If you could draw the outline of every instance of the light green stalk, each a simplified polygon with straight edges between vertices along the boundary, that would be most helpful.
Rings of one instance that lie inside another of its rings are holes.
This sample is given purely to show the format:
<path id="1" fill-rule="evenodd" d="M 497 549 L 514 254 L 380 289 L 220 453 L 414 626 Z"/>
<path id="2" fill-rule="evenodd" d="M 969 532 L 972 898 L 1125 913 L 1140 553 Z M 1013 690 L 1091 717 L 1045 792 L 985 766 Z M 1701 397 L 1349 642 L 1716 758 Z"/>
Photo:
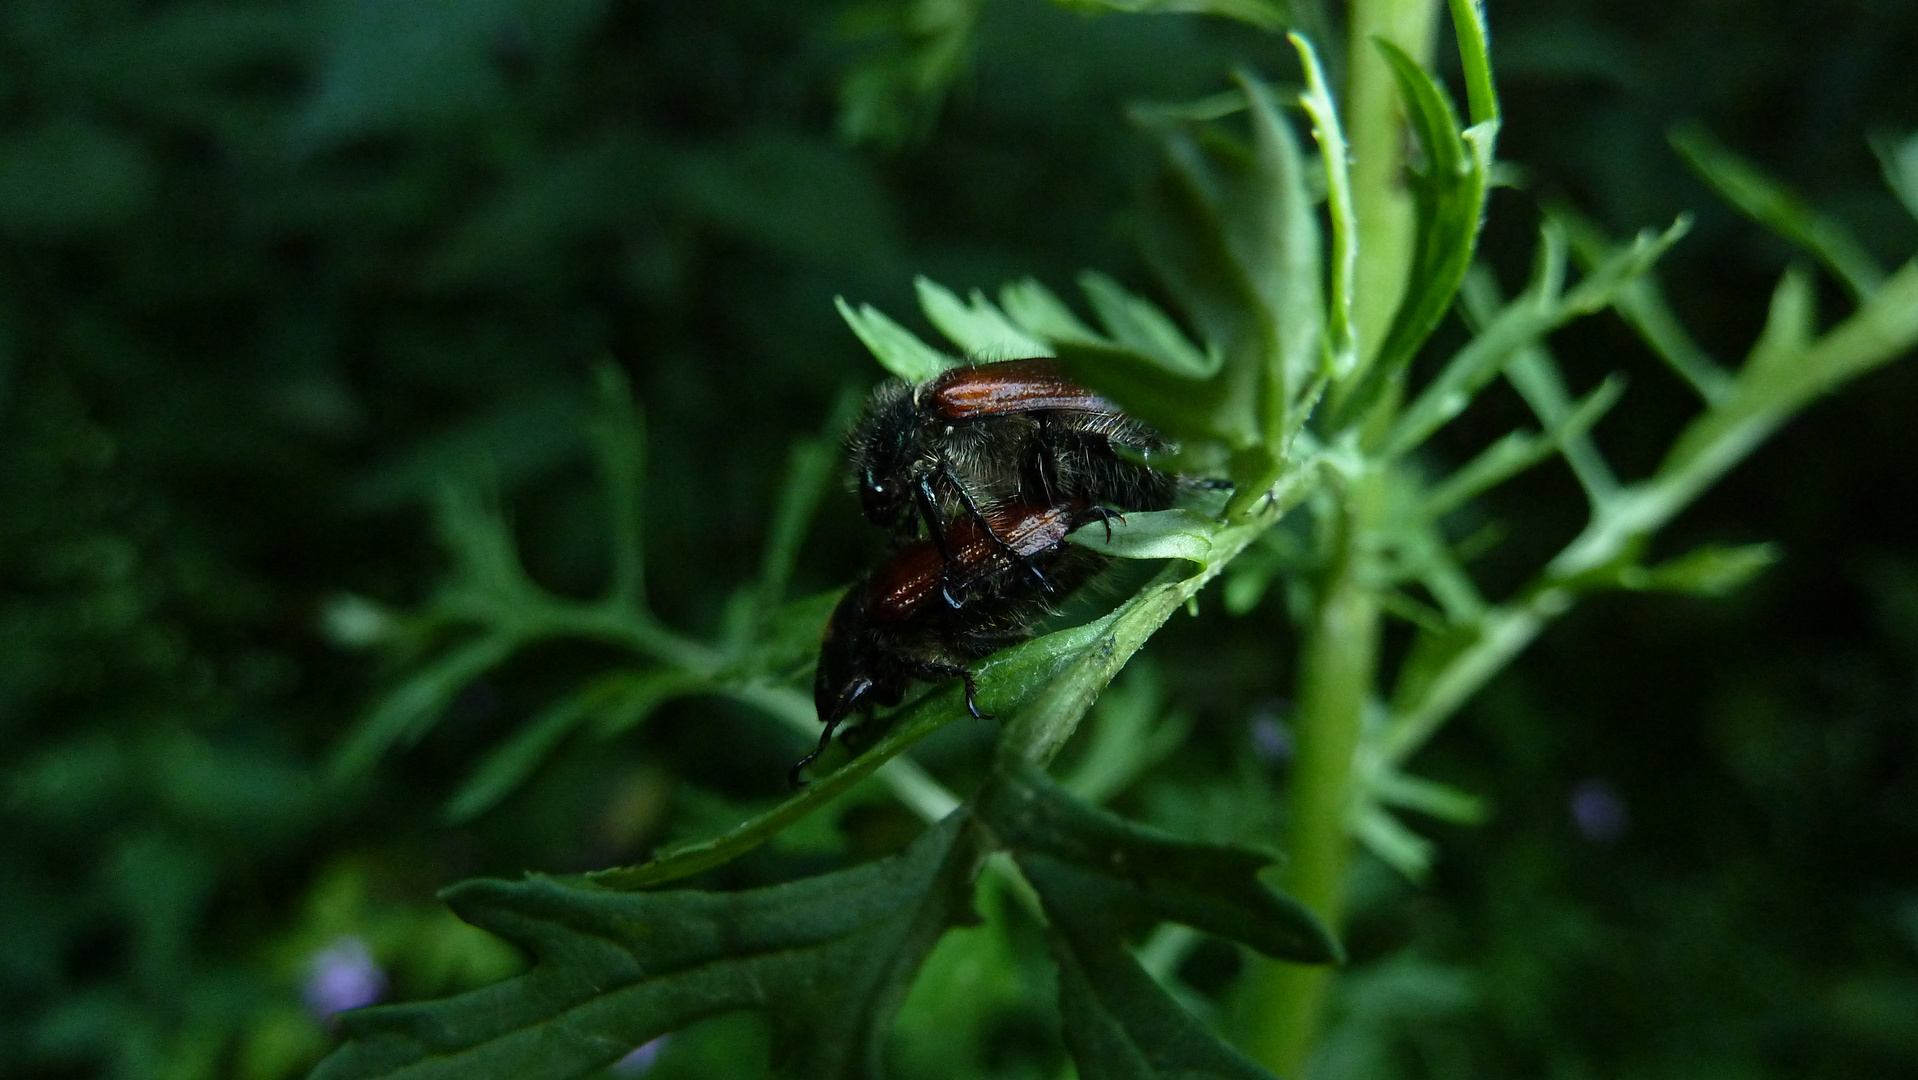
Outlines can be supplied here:
<path id="1" fill-rule="evenodd" d="M 1285 887 L 1336 930 L 1342 922 L 1346 873 L 1353 845 L 1346 826 L 1353 785 L 1353 759 L 1366 707 L 1374 693 L 1381 610 L 1365 579 L 1365 540 L 1379 509 L 1383 476 L 1369 473 L 1348 478 L 1330 545 L 1331 560 L 1302 649 L 1298 670 L 1297 755 L 1289 788 Z M 1363 371 L 1378 350 L 1405 291 L 1415 243 L 1415 213 L 1403 181 L 1405 125 L 1396 83 L 1372 39 L 1381 36 L 1428 65 L 1438 4 L 1433 0 L 1353 0 L 1349 40 L 1349 78 L 1343 109 L 1352 156 L 1351 177 L 1358 232 L 1353 322 Z M 1299 1076 L 1317 1038 L 1331 971 L 1261 960 L 1249 974 L 1241 1012 L 1246 1046 L 1255 1057 L 1282 1076 Z"/>
<path id="2" fill-rule="evenodd" d="M 1416 222 L 1413 203 L 1403 181 L 1405 118 L 1394 76 L 1373 41 L 1375 37 L 1390 41 L 1425 66 L 1430 66 L 1435 22 L 1439 6 L 1436 0 L 1353 0 L 1348 47 L 1348 81 L 1343 110 L 1351 153 L 1351 180 L 1359 232 L 1354 317 L 1364 367 L 1379 347 L 1404 294 L 1413 254 Z"/>
<path id="3" fill-rule="evenodd" d="M 1343 909 L 1345 877 L 1352 844 L 1346 828 L 1346 809 L 1352 797 L 1353 760 L 1376 671 L 1380 613 L 1376 597 L 1364 580 L 1363 553 L 1357 540 L 1370 528 L 1379 501 L 1376 477 L 1361 477 L 1344 492 L 1345 508 L 1332 539 L 1337 561 L 1327 575 L 1303 647 L 1298 678 L 1297 751 L 1289 787 L 1286 889 L 1336 930 Z M 1251 975 L 1247 1041 L 1253 1055 L 1284 1077 L 1298 1075 L 1315 1041 L 1330 970 L 1263 960 Z"/>

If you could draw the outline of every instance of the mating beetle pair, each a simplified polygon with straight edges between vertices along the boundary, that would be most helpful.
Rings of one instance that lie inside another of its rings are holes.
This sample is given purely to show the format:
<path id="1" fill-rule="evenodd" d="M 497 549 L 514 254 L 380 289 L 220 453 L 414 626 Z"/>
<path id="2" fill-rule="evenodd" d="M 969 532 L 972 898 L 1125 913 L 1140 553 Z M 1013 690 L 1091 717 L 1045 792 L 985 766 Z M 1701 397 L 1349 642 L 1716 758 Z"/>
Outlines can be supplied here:
<path id="1" fill-rule="evenodd" d="M 1166 509 L 1177 491 L 1177 479 L 1121 454 L 1169 450 L 1166 439 L 1066 377 L 1053 360 L 1033 357 L 954 368 L 915 386 L 895 379 L 877 388 L 848 440 L 849 458 L 866 517 L 892 534 L 894 547 L 886 559 L 846 593 L 826 627 L 815 682 L 815 703 L 825 730 L 816 749 L 794 767 L 793 778 L 823 751 L 838 724 L 849 716 L 899 702 L 912 680 L 964 679 L 968 711 L 981 717 L 969 663 L 1031 636 L 1033 625 L 1060 599 L 1104 569 L 1106 558 L 1064 540 L 1083 524 L 1119 517 L 1117 511 Z"/>

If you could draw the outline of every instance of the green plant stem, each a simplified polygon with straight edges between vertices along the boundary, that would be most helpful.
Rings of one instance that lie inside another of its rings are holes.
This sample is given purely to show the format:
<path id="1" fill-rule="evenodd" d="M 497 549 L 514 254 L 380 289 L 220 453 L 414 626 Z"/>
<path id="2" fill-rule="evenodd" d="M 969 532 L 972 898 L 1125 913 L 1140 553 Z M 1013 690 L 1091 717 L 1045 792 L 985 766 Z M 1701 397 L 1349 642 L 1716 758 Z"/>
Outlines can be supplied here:
<path id="1" fill-rule="evenodd" d="M 1353 317 L 1363 371 L 1383 342 L 1404 293 L 1415 244 L 1415 208 L 1403 180 L 1404 112 L 1390 68 L 1373 41 L 1375 37 L 1390 41 L 1426 67 L 1430 65 L 1434 27 L 1438 6 L 1435 0 L 1353 0 L 1348 45 L 1349 80 L 1343 107 L 1351 156 L 1351 180 L 1358 235 Z"/>
<path id="2" fill-rule="evenodd" d="M 1374 693 L 1381 611 L 1363 573 L 1365 542 L 1382 495 L 1383 476 L 1367 473 L 1352 478 L 1330 548 L 1330 566 L 1300 658 L 1296 731 L 1298 753 L 1289 792 L 1286 887 L 1336 931 L 1340 927 L 1352 841 L 1347 828 L 1354 760 L 1366 708 Z M 1403 180 L 1404 113 L 1393 76 L 1373 40 L 1382 37 L 1429 66 L 1438 5 L 1432 0 L 1353 0 L 1349 36 L 1349 80 L 1343 105 L 1352 163 L 1350 177 L 1358 233 L 1352 322 L 1361 360 L 1352 378 L 1361 377 L 1384 339 L 1403 296 L 1415 247 L 1416 213 Z M 1241 1001 L 1244 1041 L 1253 1056 L 1283 1076 L 1298 1076 L 1316 1041 L 1330 971 L 1263 960 L 1252 966 Z"/>
<path id="3" fill-rule="evenodd" d="M 1346 872 L 1352 845 L 1347 823 L 1354 779 L 1354 757 L 1375 679 L 1381 613 L 1377 596 L 1365 580 L 1362 538 L 1372 526 L 1380 503 L 1381 477 L 1366 474 L 1349 486 L 1332 545 L 1337 558 L 1325 580 L 1302 651 L 1295 730 L 1298 748 L 1288 790 L 1287 866 L 1283 886 L 1330 926 L 1338 928 L 1343 910 Z M 1253 1055 L 1282 1076 L 1298 1075 L 1314 1044 L 1331 971 L 1326 968 L 1262 961 L 1252 973 L 1247 1041 Z"/>

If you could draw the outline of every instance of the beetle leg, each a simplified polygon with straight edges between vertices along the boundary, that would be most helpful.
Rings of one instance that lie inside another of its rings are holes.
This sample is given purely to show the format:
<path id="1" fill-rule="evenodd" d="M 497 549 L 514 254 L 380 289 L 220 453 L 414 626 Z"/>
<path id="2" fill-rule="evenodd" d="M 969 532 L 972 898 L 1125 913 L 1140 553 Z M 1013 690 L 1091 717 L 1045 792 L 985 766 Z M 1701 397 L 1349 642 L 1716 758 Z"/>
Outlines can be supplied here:
<path id="1" fill-rule="evenodd" d="M 840 722 L 838 718 L 826 722 L 824 730 L 818 742 L 813 750 L 793 765 L 789 773 L 789 784 L 796 788 L 805 786 L 806 782 L 802 777 L 803 769 L 821 756 L 828 746 L 836 728 Z"/>
<path id="2" fill-rule="evenodd" d="M 963 666 L 922 659 L 913 662 L 914 676 L 924 681 L 936 681 L 940 679 L 957 678 L 963 681 L 967 711 L 976 719 L 987 720 L 995 718 L 990 714 L 983 713 L 978 706 L 976 681 L 971 671 Z"/>
<path id="3" fill-rule="evenodd" d="M 1127 523 L 1124 515 L 1103 506 L 1093 505 L 1083 512 L 1075 526 L 1097 520 L 1104 526 L 1106 540 L 1110 542 L 1113 537 L 1111 523 L 1115 518 L 1122 524 Z"/>

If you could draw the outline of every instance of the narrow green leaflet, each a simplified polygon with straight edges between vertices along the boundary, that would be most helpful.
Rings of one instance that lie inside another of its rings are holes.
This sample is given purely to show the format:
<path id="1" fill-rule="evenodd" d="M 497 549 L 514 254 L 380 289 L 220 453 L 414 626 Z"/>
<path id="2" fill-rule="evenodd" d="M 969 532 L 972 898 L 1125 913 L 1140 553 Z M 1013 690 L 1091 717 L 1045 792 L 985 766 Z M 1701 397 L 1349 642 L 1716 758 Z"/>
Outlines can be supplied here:
<path id="1" fill-rule="evenodd" d="M 1202 382 L 1171 372 L 1139 352 L 1107 345 L 1092 345 L 1058 341 L 1053 344 L 1061 363 L 1074 377 L 1120 405 L 1125 412 L 1184 444 L 1231 440 L 1239 430 L 1227 420 L 1231 412 L 1225 383 L 1218 379 Z"/>
<path id="2" fill-rule="evenodd" d="M 1085 271 L 1079 277 L 1079 283 L 1110 337 L 1110 342 L 1152 360 L 1169 372 L 1192 379 L 1211 379 L 1221 370 L 1222 356 L 1195 346 L 1172 318 L 1150 301 L 1131 292 L 1110 276 L 1094 271 Z"/>
<path id="3" fill-rule="evenodd" d="M 1704 545 L 1684 555 L 1652 567 L 1630 567 L 1620 571 L 1619 584 L 1624 588 L 1647 591 L 1661 591 L 1716 598 L 1728 595 L 1781 558 L 1781 553 L 1775 544 L 1761 543 L 1736 546 Z"/>
<path id="4" fill-rule="evenodd" d="M 860 402 L 857 396 L 843 395 L 820 437 L 798 440 L 792 447 L 778 490 L 778 499 L 762 553 L 757 580 L 741 588 L 729 610 L 722 639 L 728 652 L 736 654 L 767 633 L 768 623 L 782 603 L 807 530 L 823 495 L 833 482 L 840 456 L 836 438 L 847 429 Z"/>
<path id="5" fill-rule="evenodd" d="M 1262 255 L 1272 261 L 1268 270 L 1252 277 L 1261 301 L 1274 325 L 1274 340 L 1266 362 L 1266 395 L 1263 403 L 1265 447 L 1280 453 L 1306 419 L 1293 413 L 1315 403 L 1308 390 L 1323 368 L 1324 306 L 1319 229 L 1296 136 L 1265 85 L 1243 71 L 1237 77 L 1250 108 L 1254 158 L 1269 184 L 1270 237 L 1278 239 L 1277 249 Z M 1334 198 L 1350 196 L 1334 186 Z M 1342 213 L 1335 208 L 1333 216 L 1335 227 Z M 1324 121 L 1314 114 L 1315 127 Z M 1335 291 L 1341 277 L 1335 272 Z"/>
<path id="6" fill-rule="evenodd" d="M 1357 225 L 1348 164 L 1349 150 L 1336 107 L 1314 47 L 1304 36 L 1294 33 L 1288 36 L 1299 56 L 1308 84 L 1298 100 L 1311 119 L 1325 175 L 1331 242 L 1330 302 L 1327 308 L 1328 327 L 1324 344 L 1328 374 L 1341 379 L 1351 374 L 1358 362 L 1358 348 L 1353 325 L 1353 299 L 1357 260 Z"/>
<path id="7" fill-rule="evenodd" d="M 1582 437 L 1617 403 L 1624 390 L 1624 378 L 1614 374 L 1572 408 L 1554 430 L 1547 433 L 1515 431 L 1501 438 L 1437 485 L 1421 501 L 1416 516 L 1432 520 L 1460 507 L 1475 497 L 1567 448 L 1569 443 Z"/>
<path id="8" fill-rule="evenodd" d="M 1106 275 L 1088 271 L 1078 279 L 1105 332 L 1092 330 L 1055 294 L 1031 278 L 1007 284 L 1000 290 L 1004 313 L 1025 333 L 1048 342 L 1049 348 L 1075 376 L 1118 402 L 1130 413 L 1176 439 L 1204 441 L 1219 438 L 1220 392 L 1216 383 L 1207 383 L 1221 369 L 1222 355 L 1200 349 L 1159 306 L 1131 292 Z"/>
<path id="9" fill-rule="evenodd" d="M 922 275 L 915 280 L 920 305 L 928 320 L 969 356 L 982 359 L 1008 359 L 1051 355 L 1051 349 L 1042 341 L 1022 331 L 978 290 L 974 290 L 969 301 L 963 301 L 950 290 Z"/>
<path id="10" fill-rule="evenodd" d="M 1299 902 L 1262 884 L 1258 874 L 1276 862 L 1276 856 L 1243 848 L 1189 841 L 1127 821 L 1084 802 L 1034 768 L 1010 769 L 995 787 L 980 795 L 979 812 L 1004 845 L 1009 846 L 1051 909 L 1096 910 L 1116 920 L 1127 917 L 1146 922 L 1172 921 L 1248 944 L 1269 956 L 1304 963 L 1334 963 L 1343 956 L 1330 932 Z"/>
<path id="11" fill-rule="evenodd" d="M 1407 826 L 1388 810 L 1374 802 L 1364 802 L 1351 813 L 1348 827 L 1356 839 L 1376 857 L 1415 883 L 1423 880 L 1436 856 L 1436 849 L 1433 843 Z"/>
<path id="12" fill-rule="evenodd" d="M 1083 11 L 1164 14 L 1206 14 L 1242 21 L 1266 30 L 1282 30 L 1290 23 L 1290 5 L 1273 0 L 1052 0 L 1059 6 Z"/>
<path id="13" fill-rule="evenodd" d="M 447 899 L 461 917 L 524 948 L 535 959 L 531 970 L 513 979 L 445 1000 L 364 1010 L 341 1017 L 348 1041 L 316 1069 L 313 1080 L 431 1080 L 565 1080 L 610 1065 L 635 1047 L 705 1017 L 743 1009 L 763 1012 L 772 1026 L 775 1069 L 805 1080 L 848 1080 L 873 1074 L 894 1014 L 919 966 L 946 927 L 971 918 L 970 891 L 982 855 L 966 814 L 954 814 L 893 858 L 796 882 L 738 893 L 699 892 L 618 893 L 534 877 L 518 882 L 474 880 L 448 890 Z"/>
<path id="14" fill-rule="evenodd" d="M 1692 422 L 1673 445 L 1659 471 L 1659 478 L 1673 478 L 1674 491 L 1700 486 L 1744 456 L 1795 411 L 1820 394 L 1893 359 L 1918 342 L 1918 263 L 1907 263 L 1850 316 L 1814 340 L 1790 347 L 1804 328 L 1810 300 L 1809 290 L 1788 275 L 1781 282 L 1760 351 L 1753 354 L 1724 402 Z"/>
<path id="15" fill-rule="evenodd" d="M 1103 339 L 1080 319 L 1065 302 L 1038 280 L 1029 277 L 1002 285 L 1000 292 L 1000 307 L 1014 323 L 1028 333 L 1049 341 L 1091 345 L 1103 344 Z"/>
<path id="16" fill-rule="evenodd" d="M 1671 143 L 1689 165 L 1728 201 L 1749 216 L 1822 262 L 1858 300 L 1871 296 L 1883 283 L 1885 274 L 1849 230 L 1832 218 L 1822 215 L 1795 194 L 1698 127 L 1681 127 L 1670 134 Z"/>
<path id="17" fill-rule="evenodd" d="M 1708 405 L 1722 399 L 1729 390 L 1733 379 L 1696 342 L 1667 304 L 1656 274 L 1649 271 L 1628 283 L 1613 300 L 1615 309 L 1675 372 L 1688 382 Z M 1614 248 L 1595 223 L 1568 208 L 1551 208 L 1547 214 L 1563 227 L 1581 267 L 1589 271 L 1604 261 Z"/>
<path id="18" fill-rule="evenodd" d="M 602 676 L 546 707 L 486 756 L 446 805 L 444 816 L 449 823 L 463 823 L 481 815 L 519 787 L 567 736 L 590 721 L 602 737 L 631 728 L 676 694 L 689 693 L 703 686 L 705 681 L 681 671 L 666 669 L 647 672 L 619 671 Z"/>
<path id="19" fill-rule="evenodd" d="M 1467 89 L 1469 114 L 1474 126 L 1499 123 L 1501 112 L 1492 75 L 1487 36 L 1482 7 L 1483 0 L 1448 0 Z"/>
<path id="20" fill-rule="evenodd" d="M 336 782 L 353 779 L 366 774 L 391 747 L 414 743 L 436 723 L 447 704 L 471 681 L 505 660 L 520 644 L 515 637 L 490 633 L 449 650 L 384 697 L 337 750 L 329 766 L 329 774 Z"/>
<path id="21" fill-rule="evenodd" d="M 862 305 L 856 310 L 842 298 L 835 298 L 836 308 L 852 330 L 886 369 L 894 375 L 909 382 L 920 382 L 958 364 L 958 359 L 938 351 L 870 305 Z"/>
<path id="22" fill-rule="evenodd" d="M 646 464 L 645 419 L 622 370 L 610 362 L 596 366 L 597 408 L 590 424 L 602 477 L 611 528 L 613 576 L 609 591 L 615 602 L 637 607 L 644 599 L 643 507 L 641 497 Z"/>
<path id="23" fill-rule="evenodd" d="M 1568 291 L 1563 290 L 1566 244 L 1562 231 L 1549 220 L 1544 228 L 1533 280 L 1527 291 L 1498 313 L 1473 340 L 1461 349 L 1406 408 L 1378 451 L 1387 458 L 1409 452 L 1459 413 L 1516 352 L 1566 321 L 1604 308 L 1625 284 L 1654 263 L 1690 226 L 1683 217 L 1662 234 L 1643 233 L 1628 247 L 1618 251 Z"/>
<path id="24" fill-rule="evenodd" d="M 1883 136 L 1872 139 L 1873 149 L 1880 159 L 1887 185 L 1914 218 L 1918 218 L 1918 134 L 1908 133 L 1899 137 Z"/>

